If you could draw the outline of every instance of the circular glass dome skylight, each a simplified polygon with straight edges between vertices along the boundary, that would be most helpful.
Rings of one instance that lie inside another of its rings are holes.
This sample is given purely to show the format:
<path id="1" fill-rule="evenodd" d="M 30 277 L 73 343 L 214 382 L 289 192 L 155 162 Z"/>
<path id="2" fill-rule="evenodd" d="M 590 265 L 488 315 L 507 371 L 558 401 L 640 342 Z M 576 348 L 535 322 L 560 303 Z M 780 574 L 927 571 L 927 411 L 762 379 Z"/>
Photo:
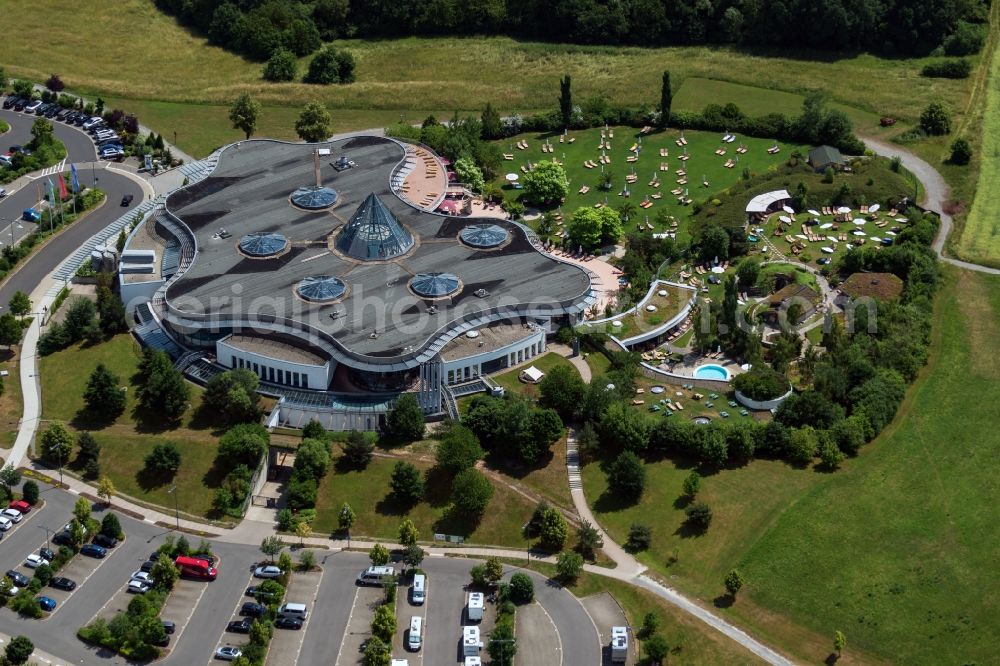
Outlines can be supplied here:
<path id="1" fill-rule="evenodd" d="M 297 294 L 306 301 L 321 303 L 335 301 L 343 297 L 347 289 L 346 285 L 338 278 L 331 276 L 311 276 L 303 279 L 296 287 Z"/>
<path id="2" fill-rule="evenodd" d="M 460 233 L 460 238 L 462 242 L 469 246 L 481 249 L 486 249 L 498 247 L 507 241 L 510 236 L 509 232 L 504 228 L 494 224 L 476 224 L 465 227 Z"/>
<path id="3" fill-rule="evenodd" d="M 327 187 L 308 186 L 298 188 L 291 196 L 292 203 L 301 208 L 309 210 L 319 210 L 327 208 L 331 206 L 337 201 L 338 195 L 336 191 Z"/>
<path id="4" fill-rule="evenodd" d="M 288 241 L 283 235 L 276 233 L 251 233 L 242 237 L 239 243 L 239 247 L 242 252 L 248 256 L 261 258 L 275 256 L 285 251 L 288 246 Z"/>
<path id="5" fill-rule="evenodd" d="M 429 298 L 439 298 L 447 296 L 457 291 L 461 285 L 461 281 L 456 275 L 449 273 L 420 273 L 410 280 L 410 287 L 417 295 Z"/>

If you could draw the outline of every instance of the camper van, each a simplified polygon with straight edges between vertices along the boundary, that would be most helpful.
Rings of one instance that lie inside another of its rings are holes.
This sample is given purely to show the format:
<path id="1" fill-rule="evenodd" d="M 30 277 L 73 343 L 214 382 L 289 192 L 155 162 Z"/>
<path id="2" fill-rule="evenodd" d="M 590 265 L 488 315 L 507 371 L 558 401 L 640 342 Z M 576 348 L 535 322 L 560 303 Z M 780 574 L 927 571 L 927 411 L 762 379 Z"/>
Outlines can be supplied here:
<path id="1" fill-rule="evenodd" d="M 390 666 L 409 666 L 408 660 L 404 659 L 392 659 Z"/>
<path id="2" fill-rule="evenodd" d="M 612 627 L 611 634 L 611 659 L 612 663 L 626 663 L 628 655 L 628 643 L 627 628 L 622 626 Z"/>
<path id="3" fill-rule="evenodd" d="M 480 635 L 479 628 L 475 626 L 463 626 L 462 651 L 462 657 L 478 657 L 483 644 L 480 640 Z"/>
<path id="4" fill-rule="evenodd" d="M 464 662 L 464 666 L 482 666 L 481 657 L 475 656 L 466 656 Z"/>
<path id="5" fill-rule="evenodd" d="M 411 617 L 407 642 L 407 648 L 411 651 L 415 652 L 420 650 L 422 643 L 422 618 L 418 616 Z"/>
<path id="6" fill-rule="evenodd" d="M 425 602 L 426 596 L 426 575 L 422 574 L 416 574 L 413 579 L 413 582 L 411 590 L 411 602 L 415 605 L 421 605 Z"/>
<path id="7" fill-rule="evenodd" d="M 480 592 L 471 592 L 468 594 L 467 605 L 467 612 L 468 620 L 477 622 L 483 620 L 484 604 L 484 594 Z"/>

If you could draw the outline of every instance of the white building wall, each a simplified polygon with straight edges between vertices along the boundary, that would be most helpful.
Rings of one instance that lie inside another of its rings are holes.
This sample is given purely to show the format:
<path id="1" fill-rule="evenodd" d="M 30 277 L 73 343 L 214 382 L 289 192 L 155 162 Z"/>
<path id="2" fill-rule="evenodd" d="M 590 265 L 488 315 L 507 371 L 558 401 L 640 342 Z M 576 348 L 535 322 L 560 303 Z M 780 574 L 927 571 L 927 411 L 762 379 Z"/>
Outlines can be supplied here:
<path id="1" fill-rule="evenodd" d="M 274 358 L 240 349 L 227 343 L 228 336 L 216 342 L 216 355 L 219 364 L 230 369 L 247 368 L 256 374 L 264 381 L 295 388 L 318 390 L 324 390 L 328 388 L 337 364 L 331 360 L 321 365 L 302 364 Z"/>
<path id="2" fill-rule="evenodd" d="M 505 367 L 511 367 L 545 353 L 546 345 L 545 330 L 539 329 L 529 336 L 511 344 L 492 351 L 474 355 L 459 359 L 443 362 L 442 367 L 443 376 L 448 385 L 456 384 L 471 380 L 482 375 L 482 366 L 497 359 L 505 359 Z"/>

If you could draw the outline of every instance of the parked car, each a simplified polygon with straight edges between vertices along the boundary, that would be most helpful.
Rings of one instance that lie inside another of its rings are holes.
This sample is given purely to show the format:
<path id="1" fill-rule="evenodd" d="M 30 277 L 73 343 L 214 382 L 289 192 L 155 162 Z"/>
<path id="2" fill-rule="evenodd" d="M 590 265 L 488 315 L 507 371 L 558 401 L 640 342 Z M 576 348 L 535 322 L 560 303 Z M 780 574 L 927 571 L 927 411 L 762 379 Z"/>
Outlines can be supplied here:
<path id="1" fill-rule="evenodd" d="M 35 100 L 28 103 L 23 109 L 26 113 L 35 113 L 39 107 L 41 107 L 43 103 L 39 100 Z"/>
<path id="2" fill-rule="evenodd" d="M 54 119 L 61 110 L 58 104 L 53 104 L 45 111 L 44 115 L 47 119 Z"/>
<path id="3" fill-rule="evenodd" d="M 254 571 L 254 576 L 258 578 L 272 579 L 280 577 L 282 574 L 282 569 L 275 565 L 258 566 Z"/>
<path id="4" fill-rule="evenodd" d="M 176 630 L 176 624 L 171 621 L 162 621 L 162 625 L 166 634 L 174 634 Z"/>
<path id="5" fill-rule="evenodd" d="M 48 109 L 49 109 L 51 105 L 47 103 L 42 103 L 33 111 L 34 115 L 43 116 Z"/>
<path id="6" fill-rule="evenodd" d="M 297 630 L 302 629 L 303 621 L 299 618 L 286 616 L 277 618 L 274 624 L 275 628 Z"/>
<path id="7" fill-rule="evenodd" d="M 22 219 L 26 221 L 33 222 L 37 222 L 42 218 L 39 212 L 33 208 L 28 208 L 23 211 L 22 215 Z"/>
<path id="8" fill-rule="evenodd" d="M 226 630 L 228 632 L 248 634 L 253 623 L 253 620 L 249 618 L 243 618 L 245 619 L 230 621 L 228 624 Z"/>
<path id="9" fill-rule="evenodd" d="M 36 598 L 42 610 L 49 612 L 53 611 L 56 607 L 56 601 L 50 597 L 42 595 Z"/>
<path id="10" fill-rule="evenodd" d="M 130 580 L 128 584 L 128 592 L 136 594 L 144 594 L 151 589 L 151 584 L 138 580 Z"/>
<path id="11" fill-rule="evenodd" d="M 95 116 L 85 121 L 82 125 L 84 130 L 89 131 L 94 128 L 100 125 L 104 122 L 102 118 Z"/>
<path id="12" fill-rule="evenodd" d="M 238 648 L 230 646 L 224 646 L 218 648 L 215 653 L 215 658 L 227 661 L 232 661 L 242 656 L 242 651 Z"/>
<path id="13" fill-rule="evenodd" d="M 57 120 L 65 121 L 66 118 L 72 113 L 70 109 L 62 108 L 54 115 Z"/>
<path id="14" fill-rule="evenodd" d="M 0 198 L 3 198 L 7 196 L 7 192 L 4 188 L 0 187 Z"/>
<path id="15" fill-rule="evenodd" d="M 242 604 L 239 615 L 256 618 L 263 617 L 266 611 L 266 607 L 262 604 L 254 602 L 246 602 Z"/>
<path id="16" fill-rule="evenodd" d="M 134 199 L 134 194 L 125 194 L 121 200 L 121 207 L 129 207 Z"/>
<path id="17" fill-rule="evenodd" d="M 93 542 L 94 543 L 105 548 L 115 548 L 118 544 L 118 539 L 103 534 L 99 534 L 94 537 Z"/>
<path id="18" fill-rule="evenodd" d="M 25 574 L 13 569 L 8 571 L 4 574 L 10 578 L 14 585 L 21 587 L 26 587 L 29 582 L 29 578 Z"/>
<path id="19" fill-rule="evenodd" d="M 25 98 L 21 98 L 14 104 L 13 109 L 18 112 L 23 112 L 26 108 L 29 103 L 30 105 L 30 100 Z"/>
<path id="20" fill-rule="evenodd" d="M 2 106 L 3 109 L 9 109 L 13 107 L 21 98 L 18 96 L 9 96 L 4 99 Z"/>
<path id="21" fill-rule="evenodd" d="M 38 552 L 40 556 L 50 562 L 51 562 L 55 559 L 55 555 L 54 551 L 46 547 L 41 547 Z"/>
<path id="22" fill-rule="evenodd" d="M 13 522 L 9 519 L 4 517 L 0 517 L 0 530 L 5 531 L 9 530 L 13 526 Z"/>
<path id="23" fill-rule="evenodd" d="M 39 554 L 30 554 L 25 560 L 24 565 L 29 568 L 34 569 L 44 564 L 49 564 L 51 561 L 43 557 Z"/>
<path id="24" fill-rule="evenodd" d="M 65 577 L 54 577 L 49 582 L 49 586 L 66 591 L 73 591 L 77 585 L 75 581 Z"/>
<path id="25" fill-rule="evenodd" d="M 11 154 L 15 153 L 19 153 L 23 154 L 27 156 L 32 154 L 32 150 L 28 149 L 21 145 L 13 145 L 9 147 L 9 151 Z"/>
<path id="26" fill-rule="evenodd" d="M 150 572 L 156 563 L 154 560 L 148 560 L 141 565 L 140 570 L 144 572 Z"/>
<path id="27" fill-rule="evenodd" d="M 31 505 L 27 502 L 23 500 L 14 500 L 9 503 L 8 508 L 15 509 L 19 511 L 23 514 L 29 513 L 31 509 Z"/>
<path id="28" fill-rule="evenodd" d="M 11 168 L 12 166 L 12 161 L 13 155 L 10 153 L 4 153 L 0 155 L 0 166 Z"/>
<path id="29" fill-rule="evenodd" d="M 108 552 L 104 547 L 94 544 L 86 544 L 80 549 L 80 553 L 92 557 L 99 558 L 104 558 Z"/>
<path id="30" fill-rule="evenodd" d="M 19 511 L 15 509 L 8 508 L 0 512 L 0 516 L 7 518 L 15 523 L 19 523 L 23 518 L 23 514 Z"/>
<path id="31" fill-rule="evenodd" d="M 130 580 L 143 582 L 147 583 L 152 584 L 153 581 L 151 577 L 150 573 L 139 570 L 135 572 L 131 575 Z"/>

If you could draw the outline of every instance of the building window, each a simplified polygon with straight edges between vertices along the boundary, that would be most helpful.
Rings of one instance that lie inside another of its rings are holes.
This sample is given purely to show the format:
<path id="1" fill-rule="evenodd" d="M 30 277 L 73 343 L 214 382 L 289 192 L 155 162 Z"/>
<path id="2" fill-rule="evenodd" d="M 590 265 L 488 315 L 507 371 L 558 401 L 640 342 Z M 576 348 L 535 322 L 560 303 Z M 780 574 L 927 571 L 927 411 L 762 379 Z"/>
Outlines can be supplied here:
<path id="1" fill-rule="evenodd" d="M 302 382 L 303 388 L 309 389 L 308 376 L 308 375 L 304 373 L 302 375 Z"/>
<path id="2" fill-rule="evenodd" d="M 259 368 L 257 363 L 253 363 L 253 372 L 259 376 L 260 374 Z"/>
<path id="3" fill-rule="evenodd" d="M 270 383 L 275 381 L 275 374 L 274 369 L 275 368 L 272 367 L 268 368 L 269 379 Z"/>

